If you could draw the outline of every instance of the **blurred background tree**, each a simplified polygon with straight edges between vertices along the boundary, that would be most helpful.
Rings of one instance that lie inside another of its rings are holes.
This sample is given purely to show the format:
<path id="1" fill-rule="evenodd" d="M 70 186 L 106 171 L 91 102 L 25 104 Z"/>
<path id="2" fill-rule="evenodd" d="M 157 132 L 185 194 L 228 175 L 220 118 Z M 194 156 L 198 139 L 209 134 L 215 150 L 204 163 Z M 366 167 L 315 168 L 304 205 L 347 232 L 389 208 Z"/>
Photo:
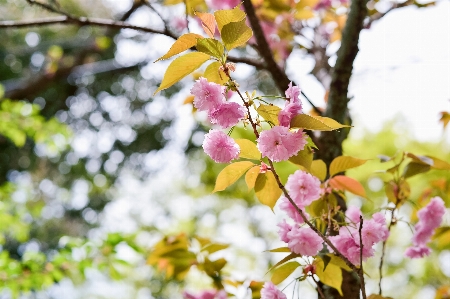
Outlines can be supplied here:
<path id="1" fill-rule="evenodd" d="M 253 195 L 239 182 L 230 190 L 217 196 L 209 196 L 221 167 L 206 159 L 199 148 L 207 128 L 194 122 L 189 105 L 181 106 L 193 81 L 189 78 L 158 95 L 154 95 L 168 62 L 152 63 L 166 51 L 175 38 L 189 30 L 200 33 L 200 28 L 193 15 L 194 10 L 232 8 L 234 1 L 71 1 L 0 0 L 0 30 L 3 38 L 0 47 L 0 82 L 1 86 L 0 135 L 1 232 L 0 277 L 4 297 L 22 294 L 47 298 L 87 297 L 98 298 L 172 298 L 181 293 L 184 284 L 196 283 L 199 288 L 209 280 L 195 272 L 183 282 L 166 278 L 145 263 L 151 247 L 166 234 L 184 232 L 189 236 L 200 235 L 234 244 L 229 271 L 245 273 L 246 277 L 261 276 L 271 263 L 270 256 L 260 252 L 275 247 L 274 221 L 261 222 L 271 214 L 256 203 Z M 312 63 L 311 74 L 326 93 L 327 108 L 318 107 L 322 101 L 304 85 L 305 106 L 314 113 L 326 115 L 349 124 L 347 90 L 358 43 L 359 32 L 393 11 L 407 6 L 426 7 L 436 3 L 374 1 L 364 2 L 355 18 L 348 16 L 349 4 L 345 1 L 270 1 L 263 1 L 243 2 L 256 36 L 247 47 L 236 50 L 230 60 L 238 63 L 237 77 L 245 90 L 254 90 L 266 94 L 278 94 L 286 89 L 290 77 L 298 78 L 286 62 L 294 56 Z M 344 154 L 372 158 L 379 154 L 392 155 L 401 149 L 450 159 L 447 144 L 423 144 L 405 139 L 404 135 L 392 133 L 393 123 L 377 134 L 364 134 L 364 140 L 346 140 Z M 425 274 L 416 274 L 413 287 L 391 290 L 398 298 L 408 298 L 430 284 L 435 290 L 448 282 L 449 272 L 437 264 L 438 252 L 434 261 L 422 268 Z M 349 133 L 343 130 L 340 134 L 316 136 L 320 150 L 317 155 L 328 162 L 342 152 L 341 143 Z M 354 172 L 376 201 L 385 201 L 383 188 L 372 188 L 374 177 L 370 173 L 378 167 L 368 165 L 367 172 Z M 393 258 L 386 261 L 389 276 L 402 275 L 409 281 L 409 276 L 401 272 L 402 266 Z M 360 21 L 346 41 L 341 38 L 347 18 Z M 255 28 L 253 14 L 260 22 L 261 32 L 266 38 L 266 46 Z M 448 204 L 448 173 L 444 185 L 443 197 Z M 412 198 L 419 198 L 425 184 L 413 192 Z M 339 62 L 338 48 L 345 46 Z M 75 284 L 78 291 L 69 295 Z M 402 138 L 406 140 L 401 146 L 396 146 Z M 448 258 L 448 251 L 444 251 L 443 259 Z M 61 283 L 46 291 L 55 282 Z M 110 278 L 119 280 L 108 284 Z M 371 203 L 364 203 L 368 211 Z"/>

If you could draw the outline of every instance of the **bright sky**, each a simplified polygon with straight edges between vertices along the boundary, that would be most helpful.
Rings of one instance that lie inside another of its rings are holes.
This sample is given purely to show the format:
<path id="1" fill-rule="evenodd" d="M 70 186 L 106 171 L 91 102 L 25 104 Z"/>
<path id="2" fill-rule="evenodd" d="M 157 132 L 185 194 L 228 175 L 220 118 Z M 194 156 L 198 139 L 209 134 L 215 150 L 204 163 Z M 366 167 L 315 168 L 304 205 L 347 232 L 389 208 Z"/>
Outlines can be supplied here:
<path id="1" fill-rule="evenodd" d="M 450 111 L 450 1 L 441 1 L 434 7 L 420 9 L 413 7 L 398 9 L 388 14 L 381 20 L 373 24 L 371 29 L 364 30 L 361 35 L 359 52 L 354 65 L 354 72 L 350 87 L 350 94 L 355 98 L 349 103 L 354 123 L 354 134 L 358 134 L 364 128 L 374 131 L 379 130 L 385 122 L 401 115 L 416 138 L 423 140 L 440 140 L 445 136 L 446 141 L 450 141 L 450 130 L 444 133 L 438 120 L 440 111 Z M 305 73 L 295 75 L 291 72 L 291 78 L 297 81 L 307 94 L 317 103 L 322 104 L 324 91 L 307 73 L 313 65 L 308 61 L 302 61 L 296 57 L 292 57 L 288 63 L 291 67 L 288 71 L 303 69 Z"/>

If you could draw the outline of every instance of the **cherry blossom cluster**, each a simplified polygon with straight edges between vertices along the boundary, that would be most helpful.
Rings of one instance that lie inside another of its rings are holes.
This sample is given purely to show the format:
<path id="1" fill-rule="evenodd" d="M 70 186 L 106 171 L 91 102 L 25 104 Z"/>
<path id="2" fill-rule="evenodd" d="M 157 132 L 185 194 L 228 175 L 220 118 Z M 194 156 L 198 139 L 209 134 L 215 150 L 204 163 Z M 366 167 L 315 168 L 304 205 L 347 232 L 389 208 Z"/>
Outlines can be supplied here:
<path id="1" fill-rule="evenodd" d="M 284 221 L 278 224 L 279 229 L 278 233 L 281 240 L 287 243 L 291 251 L 298 254 L 312 256 L 316 255 L 319 251 L 323 249 L 323 239 L 309 227 L 304 226 L 300 226 L 304 222 L 296 209 L 286 197 L 283 197 L 280 207 L 296 224 L 292 225 Z M 294 174 L 290 175 L 285 186 L 294 202 L 303 212 L 306 217 L 309 217 L 307 213 L 303 211 L 303 209 L 321 196 L 320 180 L 310 174 L 300 170 L 297 170 Z"/>
<path id="2" fill-rule="evenodd" d="M 438 228 L 443 220 L 443 216 L 445 212 L 445 205 L 443 200 L 439 197 L 435 197 L 431 199 L 429 204 L 420 210 L 419 209 L 418 216 L 419 220 L 415 227 L 415 232 L 412 239 L 413 245 L 406 250 L 405 255 L 410 258 L 421 258 L 427 256 L 431 253 L 431 249 L 425 245 L 430 241 L 430 240 L 436 228 Z"/>
<path id="3" fill-rule="evenodd" d="M 257 141 L 257 146 L 263 156 L 268 158 L 275 162 L 284 161 L 295 155 L 304 148 L 307 143 L 305 135 L 302 130 L 291 131 L 290 126 L 291 119 L 302 112 L 302 106 L 299 98 L 300 92 L 300 88 L 291 84 L 285 93 L 287 100 L 285 106 L 279 113 L 279 126 L 275 126 L 268 130 L 262 131 Z M 201 77 L 195 83 L 191 91 L 194 96 L 194 107 L 201 111 L 207 111 L 210 122 L 219 126 L 224 129 L 234 126 L 245 117 L 245 108 L 238 103 L 226 101 L 224 94 L 226 88 L 216 83 L 208 82 L 206 78 Z M 203 145 L 206 154 L 212 158 L 216 163 L 227 163 L 238 157 L 240 149 L 233 139 L 220 130 L 211 130 L 205 137 Z"/>
<path id="4" fill-rule="evenodd" d="M 340 235 L 328 237 L 336 248 L 341 253 L 351 262 L 356 265 L 360 265 L 361 261 L 361 242 L 359 230 L 360 230 L 360 218 L 362 214 L 360 209 L 356 207 L 349 207 L 345 214 L 350 221 L 347 226 L 340 227 L 339 234 Z M 386 224 L 385 216 L 381 213 L 376 213 L 372 215 L 372 219 L 364 220 L 361 231 L 362 245 L 363 245 L 362 252 L 362 256 L 363 260 L 373 256 L 374 252 L 373 246 L 379 242 L 386 241 L 389 235 L 389 231 Z"/>

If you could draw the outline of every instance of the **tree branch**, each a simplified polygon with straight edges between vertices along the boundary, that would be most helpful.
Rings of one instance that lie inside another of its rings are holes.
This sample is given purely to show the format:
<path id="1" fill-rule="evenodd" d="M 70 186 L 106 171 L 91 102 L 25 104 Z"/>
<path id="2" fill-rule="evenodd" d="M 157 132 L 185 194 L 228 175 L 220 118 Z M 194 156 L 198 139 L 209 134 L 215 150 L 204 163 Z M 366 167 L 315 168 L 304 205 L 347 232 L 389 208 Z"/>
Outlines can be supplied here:
<path id="1" fill-rule="evenodd" d="M 325 111 L 324 116 L 332 118 L 341 123 L 348 123 L 349 121 L 347 105 L 349 101 L 348 94 L 348 88 L 353 68 L 353 63 L 359 50 L 358 45 L 360 32 L 363 28 L 363 22 L 367 14 L 366 0 L 354 0 L 351 4 L 350 12 L 342 35 L 341 45 L 337 53 L 337 60 L 334 68 L 330 85 L 330 89 L 327 106 Z M 342 155 L 342 141 L 348 136 L 348 130 L 342 130 L 338 132 L 323 132 L 319 139 L 319 147 L 321 150 L 317 152 L 319 156 L 328 166 L 335 157 Z"/>

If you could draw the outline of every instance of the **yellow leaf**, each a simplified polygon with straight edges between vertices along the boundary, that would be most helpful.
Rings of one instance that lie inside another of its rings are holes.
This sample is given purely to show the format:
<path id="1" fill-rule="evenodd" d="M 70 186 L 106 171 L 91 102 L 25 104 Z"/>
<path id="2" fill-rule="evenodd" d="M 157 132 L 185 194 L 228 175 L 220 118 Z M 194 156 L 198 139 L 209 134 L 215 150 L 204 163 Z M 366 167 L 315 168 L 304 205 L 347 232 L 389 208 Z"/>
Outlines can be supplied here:
<path id="1" fill-rule="evenodd" d="M 279 187 L 277 182 L 272 172 L 268 170 L 267 172 L 259 174 L 256 180 L 254 190 L 255 188 L 255 194 L 259 201 L 263 204 L 269 206 L 272 210 L 283 191 Z"/>
<path id="2" fill-rule="evenodd" d="M 340 175 L 333 177 L 329 182 L 330 186 L 333 188 L 343 191 L 348 191 L 356 195 L 366 198 L 366 193 L 364 188 L 361 183 L 352 178 L 345 176 Z"/>
<path id="3" fill-rule="evenodd" d="M 316 6 L 319 1 L 320 0 L 300 0 L 296 5 L 296 7 L 294 7 L 298 10 L 301 10 L 306 7 L 310 7 L 312 8 Z"/>
<path id="4" fill-rule="evenodd" d="M 228 24 L 232 22 L 238 22 L 244 20 L 246 16 L 244 12 L 238 7 L 240 6 L 236 6 L 236 7 L 230 10 L 219 10 L 214 12 L 214 14 L 217 24 L 219 31 L 221 32 L 223 27 Z"/>
<path id="5" fill-rule="evenodd" d="M 446 112 L 441 112 L 441 117 L 439 121 L 442 122 L 443 126 L 444 130 L 445 129 L 450 121 L 450 113 Z"/>
<path id="6" fill-rule="evenodd" d="M 434 157 L 430 156 L 425 156 L 433 160 L 432 167 L 432 168 L 442 170 L 450 170 L 450 165 L 449 163 Z"/>
<path id="7" fill-rule="evenodd" d="M 285 280 L 288 276 L 292 274 L 297 268 L 301 266 L 298 262 L 294 261 L 295 262 L 290 262 L 285 264 L 274 270 L 271 280 L 273 284 L 278 284 Z"/>
<path id="8" fill-rule="evenodd" d="M 278 119 L 278 115 L 281 110 L 278 106 L 268 105 L 261 104 L 256 110 L 257 110 L 258 114 L 262 116 L 265 120 L 274 124 L 274 125 L 278 125 L 279 123 Z"/>
<path id="9" fill-rule="evenodd" d="M 184 51 L 189 49 L 197 44 L 197 39 L 202 38 L 203 38 L 201 35 L 193 33 L 188 33 L 179 37 L 171 47 L 167 53 L 155 61 L 156 62 L 162 60 L 167 59 Z"/>
<path id="10" fill-rule="evenodd" d="M 291 124 L 291 128 L 302 128 L 310 130 L 330 131 L 346 127 L 351 127 L 346 125 L 341 124 L 330 118 L 317 116 L 312 116 L 305 114 L 299 114 L 292 119 Z"/>
<path id="11" fill-rule="evenodd" d="M 252 37 L 253 33 L 250 27 L 247 26 L 245 20 L 237 22 L 232 22 L 228 24 L 224 25 L 221 31 L 221 36 L 224 43 L 228 51 L 235 48 L 243 45 Z"/>
<path id="12" fill-rule="evenodd" d="M 336 41 L 341 40 L 342 36 L 342 34 L 340 30 L 336 28 L 331 35 L 330 39 L 330 43 L 332 43 Z"/>
<path id="13" fill-rule="evenodd" d="M 209 55 L 199 52 L 192 52 L 177 58 L 171 63 L 167 69 L 161 84 L 154 94 L 158 92 L 171 86 L 186 76 L 194 71 L 198 68 L 205 62 L 210 59 Z"/>
<path id="14" fill-rule="evenodd" d="M 209 64 L 204 73 L 203 77 L 205 77 L 209 82 L 213 82 L 218 84 L 223 85 L 227 82 L 228 82 L 226 74 L 222 70 L 218 69 L 221 67 L 221 63 L 217 61 L 215 61 L 210 64 Z"/>
<path id="15" fill-rule="evenodd" d="M 349 272 L 353 270 L 345 263 L 343 259 L 331 253 L 327 253 L 329 254 L 325 254 L 331 258 L 329 263 L 333 264 Z"/>
<path id="16" fill-rule="evenodd" d="M 256 146 L 256 144 L 251 141 L 247 139 L 235 139 L 235 142 L 239 145 L 240 149 L 239 158 L 244 158 L 256 160 L 260 160 L 261 158 L 261 154 Z"/>
<path id="17" fill-rule="evenodd" d="M 258 176 L 260 173 L 260 166 L 254 166 L 246 173 L 245 180 L 249 191 L 255 187 L 256 180 Z"/>
<path id="18" fill-rule="evenodd" d="M 213 14 L 207 13 L 196 12 L 195 14 L 197 15 L 202 22 L 202 26 L 205 32 L 210 38 L 214 38 L 215 31 L 216 25 L 215 18 Z"/>
<path id="19" fill-rule="evenodd" d="M 339 156 L 332 161 L 330 167 L 330 177 L 334 176 L 336 174 L 352 168 L 354 168 L 364 164 L 368 160 L 366 160 L 355 158 L 348 156 Z"/>
<path id="20" fill-rule="evenodd" d="M 191 95 L 189 96 L 187 96 L 184 101 L 183 104 L 193 104 L 195 96 Z"/>
<path id="21" fill-rule="evenodd" d="M 319 278 L 321 282 L 336 289 L 342 297 L 343 296 L 342 289 L 341 291 L 342 279 L 342 272 L 340 267 L 334 264 L 330 263 L 329 263 L 324 272 L 324 261 L 321 259 L 315 259 L 314 263 L 316 266 L 316 274 Z"/>
<path id="22" fill-rule="evenodd" d="M 277 248 L 269 250 L 267 251 L 271 252 L 285 252 L 283 253 L 291 252 L 290 248 L 288 247 L 279 247 L 281 248 Z"/>
<path id="23" fill-rule="evenodd" d="M 297 165 L 299 165 L 305 167 L 309 172 L 313 158 L 313 151 L 308 147 L 304 147 L 306 148 L 302 150 L 297 153 L 298 154 L 294 156 L 289 158 L 289 161 Z"/>
<path id="24" fill-rule="evenodd" d="M 322 181 L 324 181 L 327 175 L 327 169 L 326 165 L 321 159 L 312 161 L 310 169 L 310 173 L 317 177 L 318 178 Z"/>
<path id="25" fill-rule="evenodd" d="M 306 9 L 299 10 L 295 13 L 294 18 L 298 20 L 304 20 L 312 18 L 315 16 L 314 12 L 310 9 L 304 8 Z"/>
<path id="26" fill-rule="evenodd" d="M 243 161 L 239 162 L 236 162 L 229 165 L 224 168 L 219 174 L 216 180 L 215 187 L 212 193 L 219 191 L 225 190 L 229 186 L 236 182 L 246 171 L 255 165 L 254 163 L 247 161 Z"/>

